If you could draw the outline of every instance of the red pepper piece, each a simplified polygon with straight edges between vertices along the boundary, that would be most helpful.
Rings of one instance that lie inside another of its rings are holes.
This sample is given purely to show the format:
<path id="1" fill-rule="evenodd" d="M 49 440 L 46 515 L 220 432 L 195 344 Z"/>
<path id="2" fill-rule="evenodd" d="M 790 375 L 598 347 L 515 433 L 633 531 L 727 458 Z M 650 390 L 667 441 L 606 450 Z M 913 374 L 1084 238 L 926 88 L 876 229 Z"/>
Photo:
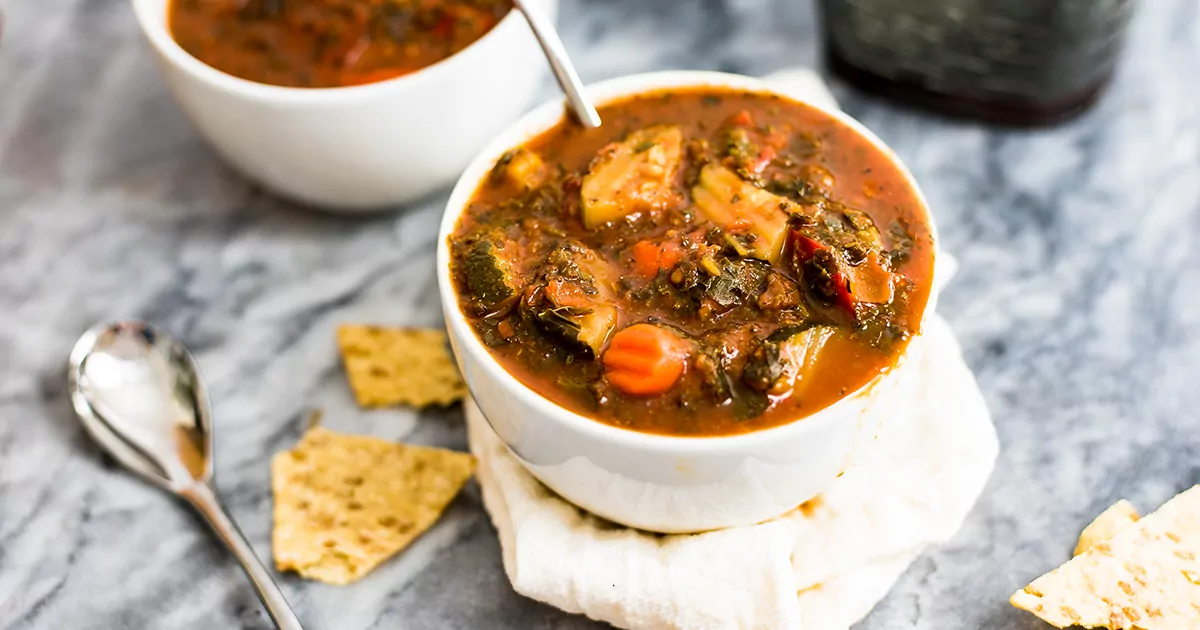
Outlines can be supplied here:
<path id="1" fill-rule="evenodd" d="M 756 174 L 760 174 L 773 159 L 776 155 L 776 149 L 768 144 L 761 151 L 756 159 L 749 165 L 749 169 Z"/>
<path id="2" fill-rule="evenodd" d="M 820 251 L 829 250 L 827 246 L 795 230 L 791 230 L 791 244 L 794 258 L 800 263 L 804 263 L 808 261 Z M 853 316 L 856 315 L 856 301 L 849 288 L 848 277 L 839 267 L 830 277 L 834 287 L 834 302 Z"/>

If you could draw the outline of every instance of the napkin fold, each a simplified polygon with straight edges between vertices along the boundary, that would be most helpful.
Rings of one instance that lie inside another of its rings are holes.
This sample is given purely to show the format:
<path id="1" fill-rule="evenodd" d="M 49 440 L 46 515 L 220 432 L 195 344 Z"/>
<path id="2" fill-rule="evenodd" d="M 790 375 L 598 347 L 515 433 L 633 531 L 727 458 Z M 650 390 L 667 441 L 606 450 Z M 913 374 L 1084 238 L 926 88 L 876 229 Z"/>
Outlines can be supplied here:
<path id="1" fill-rule="evenodd" d="M 589 514 L 563 500 L 527 473 L 494 433 L 476 406 L 468 400 L 466 412 L 471 449 L 479 461 L 477 474 L 486 507 L 500 537 L 505 570 L 516 592 L 567 611 L 630 629 L 773 629 L 829 630 L 847 628 L 867 614 L 925 546 L 949 539 L 962 523 L 990 475 L 998 449 L 994 428 L 980 391 L 947 324 L 936 315 L 927 323 L 915 409 L 906 420 L 884 424 L 871 452 L 816 500 L 779 518 L 762 524 L 693 535 L 659 535 L 622 527 Z"/>

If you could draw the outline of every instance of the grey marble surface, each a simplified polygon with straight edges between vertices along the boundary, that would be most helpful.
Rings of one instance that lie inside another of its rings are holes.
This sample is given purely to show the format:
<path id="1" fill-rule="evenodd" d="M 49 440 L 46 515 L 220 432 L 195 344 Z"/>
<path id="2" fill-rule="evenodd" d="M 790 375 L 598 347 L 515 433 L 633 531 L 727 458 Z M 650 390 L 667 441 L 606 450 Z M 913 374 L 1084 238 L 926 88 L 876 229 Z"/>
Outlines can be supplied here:
<path id="1" fill-rule="evenodd" d="M 351 221 L 305 212 L 261 193 L 218 161 L 169 100 L 125 0 L 6 0 L 8 22 L 0 47 L 0 629 L 269 628 L 268 621 L 236 566 L 182 506 L 106 464 L 75 424 L 64 393 L 64 359 L 75 336 L 96 321 L 132 315 L 167 326 L 195 348 L 215 398 L 220 491 L 261 557 L 269 557 L 270 507 L 267 456 L 297 439 L 306 409 L 323 407 L 333 428 L 462 448 L 465 443 L 457 413 L 358 412 L 349 398 L 333 345 L 334 326 L 350 320 L 438 325 L 432 240 L 444 192 L 393 216 Z M 1121 496 L 1149 509 L 1200 478 L 1200 38 L 1200 15 L 1193 0 L 1143 0 L 1115 86 L 1094 112 L 1059 129 L 1031 132 L 1005 131 L 929 117 L 834 87 L 846 108 L 894 146 L 926 188 L 946 245 L 961 261 L 961 273 L 940 306 L 959 336 L 996 418 L 1003 449 L 994 476 L 965 526 L 952 541 L 924 554 L 859 628 L 1037 628 L 1039 623 L 1007 606 L 1009 592 L 1067 557 L 1081 526 Z M 385 628 L 594 628 L 594 624 L 514 595 L 502 573 L 497 542 L 472 486 L 438 526 L 402 556 L 354 587 L 337 588 L 281 577 L 290 599 L 313 630 Z M 563 6 L 564 37 L 587 81 L 648 69 L 699 68 L 759 73 L 818 60 L 813 10 L 802 0 L 571 0 Z"/>

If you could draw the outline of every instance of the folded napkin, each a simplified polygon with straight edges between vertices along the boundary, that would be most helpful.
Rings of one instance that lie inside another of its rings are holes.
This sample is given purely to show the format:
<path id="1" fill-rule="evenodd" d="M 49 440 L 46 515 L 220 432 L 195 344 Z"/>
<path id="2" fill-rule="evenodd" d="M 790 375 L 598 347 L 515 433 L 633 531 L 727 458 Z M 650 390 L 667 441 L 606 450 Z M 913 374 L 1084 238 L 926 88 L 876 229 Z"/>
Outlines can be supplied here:
<path id="1" fill-rule="evenodd" d="M 927 325 L 916 406 L 908 420 L 885 423 L 871 452 L 816 500 L 784 516 L 762 524 L 693 535 L 659 535 L 626 528 L 588 514 L 557 496 L 524 470 L 491 429 L 476 406 L 468 401 L 466 411 L 471 449 L 479 461 L 477 473 L 486 508 L 500 536 L 505 571 L 518 593 L 565 610 L 630 629 L 675 628 L 688 630 L 738 628 L 825 630 L 846 628 L 866 615 L 925 546 L 952 537 L 976 500 L 992 470 L 998 447 L 990 416 L 973 377 L 947 324 L 937 315 Z"/>

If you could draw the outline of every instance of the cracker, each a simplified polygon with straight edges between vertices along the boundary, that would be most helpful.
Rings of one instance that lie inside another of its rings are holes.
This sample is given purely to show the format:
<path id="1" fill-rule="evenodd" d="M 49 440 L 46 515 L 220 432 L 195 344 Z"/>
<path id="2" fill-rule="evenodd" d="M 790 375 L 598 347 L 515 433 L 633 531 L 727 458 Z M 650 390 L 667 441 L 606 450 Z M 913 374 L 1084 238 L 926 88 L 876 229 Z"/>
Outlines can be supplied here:
<path id="1" fill-rule="evenodd" d="M 309 430 L 294 450 L 278 453 L 272 461 L 272 488 L 274 496 L 273 552 L 278 571 L 295 571 L 307 578 L 333 584 L 348 584 L 358 579 L 401 550 L 433 525 L 473 472 L 475 461 L 471 455 L 447 450 L 394 443 L 371 437 L 341 434 L 317 426 Z"/>
<path id="2" fill-rule="evenodd" d="M 1110 540 L 1098 542 L 1082 554 L 1033 582 L 1010 598 L 1012 605 L 1033 613 L 1056 627 L 1081 626 L 1089 628 L 1168 630 L 1196 628 L 1200 613 L 1200 486 L 1195 486 L 1162 505 L 1158 511 L 1122 528 Z"/>
<path id="3" fill-rule="evenodd" d="M 392 328 L 358 325 L 342 325 L 337 332 L 338 343 L 350 384 L 359 405 L 363 407 L 379 407 L 401 404 L 423 407 L 434 405 L 446 406 L 463 398 L 467 389 L 448 350 L 445 333 L 441 330 Z"/>
<path id="4" fill-rule="evenodd" d="M 1079 555 L 1101 542 L 1109 540 L 1118 532 L 1139 519 L 1139 515 L 1135 507 L 1126 500 L 1121 500 L 1108 508 L 1097 517 L 1081 532 L 1078 543 L 1074 551 L 1074 555 Z"/>

